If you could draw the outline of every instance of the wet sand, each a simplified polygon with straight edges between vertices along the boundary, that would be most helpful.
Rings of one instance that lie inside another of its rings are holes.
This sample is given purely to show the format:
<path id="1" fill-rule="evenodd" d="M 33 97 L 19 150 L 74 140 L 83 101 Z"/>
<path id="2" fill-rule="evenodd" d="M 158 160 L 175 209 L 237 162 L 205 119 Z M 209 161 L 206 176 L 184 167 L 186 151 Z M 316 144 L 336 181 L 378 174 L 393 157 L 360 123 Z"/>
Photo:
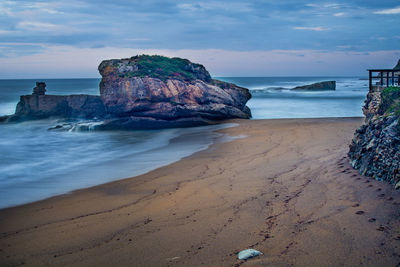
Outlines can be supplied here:
<path id="1" fill-rule="evenodd" d="M 337 119 L 302 119 L 246 121 L 233 120 L 241 125 L 221 131 L 234 136 L 243 135 L 248 136 L 228 143 L 217 144 L 204 151 L 172 164 L 143 175 L 106 184 L 18 207 L 0 210 L 0 265 L 57 266 L 161 266 L 174 265 L 195 266 L 199 265 L 220 266 L 244 265 L 248 266 L 397 266 L 400 262 L 400 193 L 393 190 L 390 185 L 361 176 L 351 168 L 346 155 L 354 131 L 362 122 L 362 118 L 341 118 Z M 247 248 L 252 248 L 262 251 L 263 255 L 245 262 L 237 259 L 237 252 Z"/>

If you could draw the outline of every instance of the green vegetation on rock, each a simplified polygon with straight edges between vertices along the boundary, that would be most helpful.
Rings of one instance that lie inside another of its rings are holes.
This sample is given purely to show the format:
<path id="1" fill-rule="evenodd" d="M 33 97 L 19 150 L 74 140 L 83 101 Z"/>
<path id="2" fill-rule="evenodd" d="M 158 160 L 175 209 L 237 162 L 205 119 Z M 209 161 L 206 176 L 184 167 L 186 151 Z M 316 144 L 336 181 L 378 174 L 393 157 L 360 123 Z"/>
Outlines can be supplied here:
<path id="1" fill-rule="evenodd" d="M 141 55 L 130 58 L 129 61 L 124 63 L 128 66 L 134 66 L 133 70 L 126 71 L 123 75 L 125 77 L 149 77 L 156 78 L 160 79 L 164 81 L 173 78 L 183 80 L 206 79 L 206 80 L 211 79 L 209 74 L 202 65 L 198 64 L 191 63 L 189 60 L 175 57 L 176 58 L 170 58 L 162 56 L 156 55 L 152 56 L 148 55 Z M 117 65 L 121 64 L 116 62 L 115 67 L 120 67 Z"/>
<path id="2" fill-rule="evenodd" d="M 400 87 L 388 87 L 383 90 L 381 94 L 381 98 L 382 100 L 379 108 L 381 114 L 393 114 L 397 116 L 400 116 Z"/>

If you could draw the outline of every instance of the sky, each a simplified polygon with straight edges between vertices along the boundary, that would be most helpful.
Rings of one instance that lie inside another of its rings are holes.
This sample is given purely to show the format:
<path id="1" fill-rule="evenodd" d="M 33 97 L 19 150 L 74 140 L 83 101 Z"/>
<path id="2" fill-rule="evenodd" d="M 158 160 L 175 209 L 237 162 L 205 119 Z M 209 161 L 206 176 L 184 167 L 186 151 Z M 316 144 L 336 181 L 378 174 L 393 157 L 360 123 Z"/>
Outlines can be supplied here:
<path id="1" fill-rule="evenodd" d="M 15 1 L 0 0 L 0 79 L 25 78 L 69 78 L 100 77 L 96 68 L 103 59 L 132 57 L 137 54 L 154 54 L 183 57 L 204 65 L 213 76 L 365 76 L 367 68 L 392 68 L 400 57 L 400 0 L 357 0 L 341 1 L 273 0 L 245 1 L 237 0 L 221 1 L 123 0 Z"/>

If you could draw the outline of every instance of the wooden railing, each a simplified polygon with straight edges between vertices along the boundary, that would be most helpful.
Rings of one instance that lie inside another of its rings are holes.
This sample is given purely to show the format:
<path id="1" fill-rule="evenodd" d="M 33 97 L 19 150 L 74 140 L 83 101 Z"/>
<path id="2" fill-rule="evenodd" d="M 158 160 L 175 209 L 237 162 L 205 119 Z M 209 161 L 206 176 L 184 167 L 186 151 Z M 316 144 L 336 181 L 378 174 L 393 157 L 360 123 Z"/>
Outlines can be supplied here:
<path id="1" fill-rule="evenodd" d="M 400 70 L 390 69 L 371 69 L 373 70 L 368 70 L 369 72 L 369 85 L 370 89 L 374 86 L 388 87 L 391 86 L 400 86 Z M 375 74 L 376 76 L 373 75 Z"/>

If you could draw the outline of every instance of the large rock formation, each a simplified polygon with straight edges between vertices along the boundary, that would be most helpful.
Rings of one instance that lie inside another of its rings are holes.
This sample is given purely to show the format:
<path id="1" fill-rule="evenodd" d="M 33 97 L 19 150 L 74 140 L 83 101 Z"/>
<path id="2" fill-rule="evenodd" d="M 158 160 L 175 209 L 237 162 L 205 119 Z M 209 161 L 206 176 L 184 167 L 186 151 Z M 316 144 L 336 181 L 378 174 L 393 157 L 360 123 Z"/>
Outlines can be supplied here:
<path id="1" fill-rule="evenodd" d="M 336 81 L 325 81 L 321 82 L 315 83 L 309 85 L 299 86 L 296 87 L 291 89 L 291 90 L 302 91 L 321 91 L 332 90 L 336 90 Z"/>
<path id="2" fill-rule="evenodd" d="M 212 121 L 230 118 L 251 118 L 250 109 L 245 105 L 251 96 L 248 90 L 229 83 L 213 80 L 208 72 L 202 65 L 192 63 L 188 60 L 177 58 L 168 58 L 160 56 L 147 56 L 143 55 L 125 59 L 103 61 L 99 67 L 99 71 L 102 76 L 102 80 L 100 84 L 100 91 L 101 97 L 112 119 L 107 120 L 103 126 L 113 128 L 118 125 L 123 128 L 152 127 L 163 125 L 182 126 L 196 124 L 206 124 Z"/>
<path id="3" fill-rule="evenodd" d="M 361 174 L 372 177 L 378 180 L 384 180 L 399 185 L 400 177 L 400 126 L 399 122 L 400 110 L 400 87 L 394 87 L 384 88 L 377 86 L 373 86 L 368 93 L 363 110 L 365 117 L 365 123 L 355 132 L 354 137 L 350 146 L 349 156 L 353 167 L 359 170 Z"/>
<path id="4" fill-rule="evenodd" d="M 55 95 L 46 95 L 45 83 L 37 83 L 32 95 L 21 96 L 14 115 L 0 118 L 0 120 L 16 121 L 54 117 L 73 119 L 79 118 L 88 119 L 100 119 L 104 122 L 96 125 L 96 129 L 138 129 L 191 126 L 208 124 L 220 120 L 232 118 L 251 118 L 250 109 L 245 105 L 251 96 L 248 90 L 232 84 L 212 79 L 209 73 L 202 65 L 193 63 L 185 59 L 143 55 L 125 59 L 104 60 L 99 66 L 99 71 L 102 76 L 100 87 L 100 96 L 80 95 L 59 96 Z"/>

